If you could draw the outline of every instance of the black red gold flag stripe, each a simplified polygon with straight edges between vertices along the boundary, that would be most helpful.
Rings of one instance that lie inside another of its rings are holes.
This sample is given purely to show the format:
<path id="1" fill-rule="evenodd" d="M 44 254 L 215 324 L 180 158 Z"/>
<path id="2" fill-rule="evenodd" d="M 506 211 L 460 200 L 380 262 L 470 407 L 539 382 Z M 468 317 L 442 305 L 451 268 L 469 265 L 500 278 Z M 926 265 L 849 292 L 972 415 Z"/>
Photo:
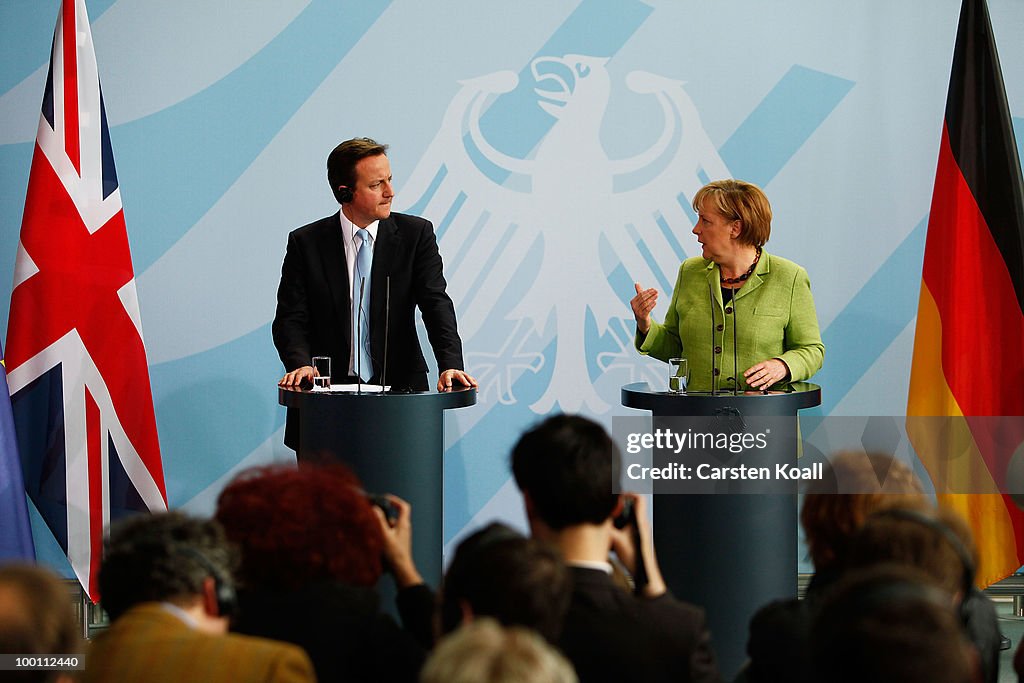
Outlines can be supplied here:
<path id="1" fill-rule="evenodd" d="M 1024 514 L 1002 487 L 1007 463 L 1005 452 L 996 452 L 971 418 L 979 416 L 1024 416 L 1024 183 L 988 9 L 984 0 L 963 0 L 952 66 L 927 235 L 907 412 L 909 416 L 963 416 L 966 431 L 971 431 L 981 457 L 967 477 L 992 481 L 991 494 L 940 494 L 940 502 L 962 512 L 973 528 L 981 558 L 977 583 L 986 586 L 1016 571 L 1024 562 Z M 948 455 L 941 439 L 913 437 L 915 448 L 934 479 L 948 474 Z M 936 481 L 936 490 L 949 490 Z"/>

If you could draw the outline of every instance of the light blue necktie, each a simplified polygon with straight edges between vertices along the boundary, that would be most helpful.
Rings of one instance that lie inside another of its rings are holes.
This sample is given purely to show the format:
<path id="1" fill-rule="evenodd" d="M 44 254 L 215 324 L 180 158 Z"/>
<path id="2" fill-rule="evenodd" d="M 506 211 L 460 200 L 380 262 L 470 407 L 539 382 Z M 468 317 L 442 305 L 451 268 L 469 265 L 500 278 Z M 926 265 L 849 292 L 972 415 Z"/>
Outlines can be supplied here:
<path id="1" fill-rule="evenodd" d="M 354 370 L 358 373 L 361 365 L 361 376 L 364 381 L 368 381 L 374 372 L 370 352 L 369 324 L 370 296 L 370 276 L 372 264 L 372 238 L 366 229 L 360 228 L 355 231 L 356 252 L 352 299 L 353 348 L 357 349 L 356 366 Z M 362 312 L 359 311 L 361 282 L 365 283 L 362 290 Z"/>

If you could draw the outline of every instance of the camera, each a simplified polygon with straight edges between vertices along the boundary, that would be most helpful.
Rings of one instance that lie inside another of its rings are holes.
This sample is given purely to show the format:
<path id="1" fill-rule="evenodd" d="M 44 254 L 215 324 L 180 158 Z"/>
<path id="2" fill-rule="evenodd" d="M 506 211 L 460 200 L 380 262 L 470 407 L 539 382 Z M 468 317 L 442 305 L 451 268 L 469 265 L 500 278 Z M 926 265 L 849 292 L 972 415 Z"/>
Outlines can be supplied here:
<path id="1" fill-rule="evenodd" d="M 387 521 L 390 526 L 394 526 L 398 519 L 399 515 L 399 508 L 383 494 L 366 493 L 366 497 L 372 505 L 380 509 L 384 514 Z"/>
<path id="2" fill-rule="evenodd" d="M 622 509 L 618 515 L 613 519 L 613 524 L 616 528 L 621 530 L 631 525 L 635 525 L 636 518 L 635 513 L 634 499 L 630 498 L 624 498 Z"/>

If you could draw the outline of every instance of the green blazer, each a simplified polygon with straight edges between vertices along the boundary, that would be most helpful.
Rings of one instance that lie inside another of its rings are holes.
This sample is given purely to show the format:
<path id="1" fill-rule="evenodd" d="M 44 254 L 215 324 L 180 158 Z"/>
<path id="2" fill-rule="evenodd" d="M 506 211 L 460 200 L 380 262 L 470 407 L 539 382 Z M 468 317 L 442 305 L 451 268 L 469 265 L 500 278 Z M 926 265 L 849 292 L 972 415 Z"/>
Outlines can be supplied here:
<path id="1" fill-rule="evenodd" d="M 736 363 L 741 389 L 749 389 L 742 372 L 759 362 L 771 358 L 781 359 L 790 369 L 790 382 L 809 379 L 822 366 L 824 351 L 808 276 L 804 268 L 788 260 L 763 252 L 754 273 L 734 295 L 733 304 L 723 305 L 719 268 L 714 262 L 697 257 L 687 259 L 680 266 L 670 305 L 663 323 L 654 323 L 645 338 L 638 334 L 634 342 L 639 351 L 664 361 L 674 357 L 686 357 L 689 363 L 691 391 L 706 391 L 733 388 L 734 363 L 733 350 L 733 309 L 734 304 L 738 353 Z"/>

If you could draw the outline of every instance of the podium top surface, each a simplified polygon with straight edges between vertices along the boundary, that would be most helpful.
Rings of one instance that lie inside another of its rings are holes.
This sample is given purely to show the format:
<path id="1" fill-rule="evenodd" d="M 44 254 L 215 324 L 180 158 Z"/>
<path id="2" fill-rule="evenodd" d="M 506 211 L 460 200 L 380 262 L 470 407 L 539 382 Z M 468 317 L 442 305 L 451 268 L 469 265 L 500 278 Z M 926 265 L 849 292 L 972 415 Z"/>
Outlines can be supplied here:
<path id="1" fill-rule="evenodd" d="M 328 402 L 336 406 L 342 406 L 349 402 L 358 401 L 381 401 L 422 404 L 429 403 L 433 408 L 444 410 L 471 406 L 476 404 L 477 392 L 476 388 L 468 387 L 443 393 L 435 392 L 375 393 L 333 392 L 316 392 L 306 389 L 278 387 L 279 404 L 291 408 L 300 408 L 310 402 Z"/>
<path id="2" fill-rule="evenodd" d="M 773 415 L 794 414 L 799 410 L 821 405 L 821 387 L 807 382 L 796 382 L 788 384 L 785 390 L 766 394 L 758 392 L 742 392 L 735 395 L 731 392 L 690 392 L 682 394 L 671 393 L 666 390 L 655 390 L 646 381 L 624 385 L 621 390 L 621 402 L 623 406 L 652 412 L 656 415 L 691 415 L 712 414 L 723 406 L 731 406 L 744 413 Z"/>

